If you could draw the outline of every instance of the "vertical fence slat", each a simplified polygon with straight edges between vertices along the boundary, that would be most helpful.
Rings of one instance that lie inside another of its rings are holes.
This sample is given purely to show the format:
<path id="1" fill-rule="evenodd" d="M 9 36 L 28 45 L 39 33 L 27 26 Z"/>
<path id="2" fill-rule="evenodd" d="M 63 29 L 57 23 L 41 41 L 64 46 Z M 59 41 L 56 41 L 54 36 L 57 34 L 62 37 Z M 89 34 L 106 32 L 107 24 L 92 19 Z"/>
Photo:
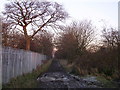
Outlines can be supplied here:
<path id="1" fill-rule="evenodd" d="M 11 80 L 10 79 L 18 76 L 24 74 L 22 73 L 27 73 L 33 71 L 31 70 L 36 69 L 37 66 L 42 64 L 41 60 L 46 60 L 46 56 L 41 54 L 29 51 L 22 50 L 10 48 L 11 47 L 3 47 L 2 50 L 2 80 L 3 84 L 7 83 Z"/>

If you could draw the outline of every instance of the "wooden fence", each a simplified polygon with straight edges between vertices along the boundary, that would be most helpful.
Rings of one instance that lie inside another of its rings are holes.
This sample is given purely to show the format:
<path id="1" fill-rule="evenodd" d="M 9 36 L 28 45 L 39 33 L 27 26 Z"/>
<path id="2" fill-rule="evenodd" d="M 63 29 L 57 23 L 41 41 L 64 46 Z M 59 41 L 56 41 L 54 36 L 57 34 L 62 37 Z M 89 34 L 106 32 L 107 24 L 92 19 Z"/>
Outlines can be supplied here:
<path id="1" fill-rule="evenodd" d="M 35 70 L 37 66 L 42 64 L 42 60 L 46 60 L 46 56 L 44 55 L 29 51 L 27 51 L 19 49 L 15 49 L 8 47 L 3 47 L 2 50 L 2 83 L 5 84 L 3 83 L 7 83 L 9 82 L 11 78 L 16 77 L 25 73 L 31 72 L 34 68 Z"/>

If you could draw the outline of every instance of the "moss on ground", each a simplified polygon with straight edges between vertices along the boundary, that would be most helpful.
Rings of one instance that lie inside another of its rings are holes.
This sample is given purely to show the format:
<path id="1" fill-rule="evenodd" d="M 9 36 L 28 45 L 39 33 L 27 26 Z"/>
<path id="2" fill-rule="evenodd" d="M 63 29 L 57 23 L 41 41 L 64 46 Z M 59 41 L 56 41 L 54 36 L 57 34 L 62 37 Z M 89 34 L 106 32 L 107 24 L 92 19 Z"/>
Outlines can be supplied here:
<path id="1" fill-rule="evenodd" d="M 36 88 L 37 86 L 37 77 L 43 73 L 47 71 L 48 68 L 52 61 L 53 60 L 50 60 L 48 61 L 44 64 L 40 66 L 38 66 L 36 70 L 34 70 L 30 73 L 25 74 L 21 76 L 15 77 L 17 78 L 12 78 L 9 83 L 8 83 L 2 86 L 4 87 L 1 88 Z"/>

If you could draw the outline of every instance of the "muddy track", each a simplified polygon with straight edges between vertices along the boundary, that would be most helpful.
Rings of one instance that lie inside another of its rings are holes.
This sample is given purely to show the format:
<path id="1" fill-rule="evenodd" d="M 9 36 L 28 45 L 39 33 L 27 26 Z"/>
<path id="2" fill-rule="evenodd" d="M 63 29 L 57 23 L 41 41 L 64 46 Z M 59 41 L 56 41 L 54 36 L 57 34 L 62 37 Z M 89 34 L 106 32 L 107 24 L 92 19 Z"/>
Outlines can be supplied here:
<path id="1" fill-rule="evenodd" d="M 53 60 L 47 72 L 64 72 L 65 74 L 65 71 L 61 64 L 56 60 Z"/>
<path id="2" fill-rule="evenodd" d="M 38 82 L 38 88 L 93 88 L 100 87 L 98 82 L 93 83 L 94 82 L 88 82 L 78 77 L 67 73 L 62 66 L 58 61 L 59 60 L 53 60 L 49 68 L 46 73 L 42 74 L 44 75 L 39 76 L 37 80 Z M 97 83 L 97 85 L 95 84 Z"/>

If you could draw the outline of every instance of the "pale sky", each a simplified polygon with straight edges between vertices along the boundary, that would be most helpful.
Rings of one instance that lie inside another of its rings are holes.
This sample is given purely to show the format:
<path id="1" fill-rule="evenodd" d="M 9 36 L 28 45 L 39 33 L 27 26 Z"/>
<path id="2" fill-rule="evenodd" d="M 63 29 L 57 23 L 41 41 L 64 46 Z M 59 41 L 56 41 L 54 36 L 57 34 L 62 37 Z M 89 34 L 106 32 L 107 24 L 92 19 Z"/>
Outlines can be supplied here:
<path id="1" fill-rule="evenodd" d="M 69 14 L 70 18 L 67 20 L 66 24 L 67 24 L 73 20 L 75 20 L 79 21 L 87 19 L 88 20 L 92 20 L 93 25 L 94 25 L 99 29 L 98 32 L 104 24 L 104 23 L 108 25 L 106 26 L 109 26 L 113 27 L 118 28 L 118 1 L 120 0 L 47 0 L 50 1 L 55 1 L 63 5 L 65 9 Z M 1 1 L 0 8 L 0 12 L 4 10 L 4 4 L 9 0 L 0 0 Z"/>
<path id="2" fill-rule="evenodd" d="M 96 26 L 96 32 L 98 40 L 100 39 L 102 33 L 101 32 L 103 28 L 102 27 L 106 25 L 108 26 L 106 27 L 113 27 L 117 29 L 118 27 L 118 4 L 119 0 L 52 0 L 50 1 L 55 1 L 61 4 L 65 7 L 65 9 L 69 14 L 72 17 L 68 20 L 71 22 L 72 20 L 76 20 L 79 21 L 87 19 L 87 20 L 91 20 L 94 26 Z"/>
<path id="3" fill-rule="evenodd" d="M 98 26 L 98 27 L 103 24 L 102 20 L 103 21 L 109 25 L 115 27 L 119 26 L 118 25 L 118 0 L 53 0 L 51 1 L 55 1 L 61 4 L 65 7 L 66 11 L 68 11 L 69 15 L 71 16 L 74 21 L 74 19 L 77 20 L 83 20 L 85 19 L 92 20 L 94 24 Z"/>
<path id="4" fill-rule="evenodd" d="M 118 1 L 120 0 L 47 0 L 50 1 L 55 1 L 63 5 L 65 9 L 69 14 L 71 18 L 69 19 L 72 20 L 70 19 L 75 20 L 82 20 L 86 19 L 91 20 L 96 23 L 94 24 L 96 25 L 100 24 L 101 20 L 104 21 L 106 22 L 104 23 L 108 23 L 108 24 L 113 26 L 115 27 L 119 26 L 117 25 L 118 23 Z M 7 1 L 12 1 L 10 0 L 0 0 L 1 1 L 0 8 L 0 12 L 4 10 L 4 6 Z"/>

